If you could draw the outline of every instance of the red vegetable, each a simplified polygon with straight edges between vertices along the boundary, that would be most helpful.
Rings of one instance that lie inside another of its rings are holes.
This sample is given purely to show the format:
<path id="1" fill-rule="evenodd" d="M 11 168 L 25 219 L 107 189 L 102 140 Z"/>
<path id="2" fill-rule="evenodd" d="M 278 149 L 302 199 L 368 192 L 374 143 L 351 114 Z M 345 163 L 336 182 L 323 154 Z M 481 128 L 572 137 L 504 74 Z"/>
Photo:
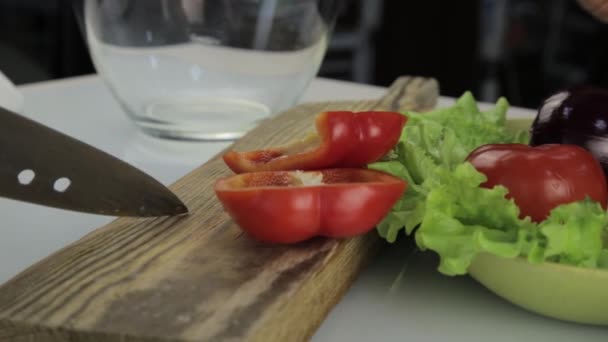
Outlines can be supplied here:
<path id="1" fill-rule="evenodd" d="M 512 198 L 521 210 L 520 217 L 530 216 L 533 221 L 539 222 L 545 219 L 553 208 L 559 205 L 581 200 L 588 196 L 599 203 L 605 210 L 608 199 L 605 176 L 599 162 L 587 151 L 580 147 L 572 145 L 543 145 L 536 147 L 520 144 L 497 144 L 482 146 L 472 152 L 467 159 L 477 170 L 486 175 L 487 181 L 481 186 L 491 188 L 499 184 L 505 186 L 509 191 L 508 198 Z"/>
<path id="2" fill-rule="evenodd" d="M 287 146 L 271 148 L 263 150 L 243 152 L 230 151 L 223 156 L 225 162 L 231 170 L 237 173 L 263 171 L 294 170 L 311 170 L 340 167 L 360 167 L 378 160 L 384 155 L 398 142 L 402 130 L 408 118 L 398 113 L 388 112 L 357 112 L 338 111 L 336 112 L 324 112 L 318 115 L 316 119 L 317 134 L 312 135 L 305 139 Z"/>
<path id="3" fill-rule="evenodd" d="M 242 229 L 258 240 L 277 243 L 294 243 L 318 236 L 341 238 L 354 236 L 368 232 L 386 215 L 405 190 L 407 184 L 400 179 L 379 171 L 363 169 L 328 169 L 320 171 L 282 171 L 247 173 L 220 179 L 215 186 L 216 194 L 226 210 Z"/>

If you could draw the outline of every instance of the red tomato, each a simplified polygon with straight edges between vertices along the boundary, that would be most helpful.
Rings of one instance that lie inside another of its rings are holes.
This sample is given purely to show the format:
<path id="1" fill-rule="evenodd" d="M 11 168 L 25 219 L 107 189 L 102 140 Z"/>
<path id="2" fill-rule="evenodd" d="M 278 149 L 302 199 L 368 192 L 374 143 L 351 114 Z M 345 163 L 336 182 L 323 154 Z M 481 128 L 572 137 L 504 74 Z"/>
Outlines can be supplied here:
<path id="1" fill-rule="evenodd" d="M 367 232 L 380 222 L 405 191 L 406 183 L 402 180 L 382 172 L 363 169 L 326 169 L 328 170 L 306 172 L 292 171 L 259 172 L 242 174 L 220 179 L 215 186 L 216 194 L 226 210 L 242 229 L 258 240 L 277 243 L 294 243 L 318 236 L 341 238 L 356 236 Z"/>
<path id="2" fill-rule="evenodd" d="M 360 112 L 336 111 L 322 113 L 317 116 L 316 123 L 317 134 L 286 146 L 269 148 L 262 150 L 242 152 L 231 151 L 225 154 L 223 158 L 228 167 L 236 173 L 265 171 L 306 170 L 341 167 L 360 167 L 378 160 L 390 150 L 398 141 L 402 130 L 407 121 L 407 117 L 396 112 Z"/>
<path id="3" fill-rule="evenodd" d="M 530 216 L 533 221 L 538 222 L 543 221 L 556 206 L 581 200 L 588 196 L 601 204 L 605 210 L 608 199 L 606 180 L 603 171 L 599 163 L 589 152 L 582 148 L 574 145 L 561 145 L 553 144 L 534 147 L 521 144 L 495 144 L 482 146 L 472 152 L 467 159 L 477 170 L 486 175 L 487 180 L 482 186 L 490 189 L 496 185 L 504 185 L 509 191 L 508 197 L 513 199 L 520 209 L 520 217 Z"/>

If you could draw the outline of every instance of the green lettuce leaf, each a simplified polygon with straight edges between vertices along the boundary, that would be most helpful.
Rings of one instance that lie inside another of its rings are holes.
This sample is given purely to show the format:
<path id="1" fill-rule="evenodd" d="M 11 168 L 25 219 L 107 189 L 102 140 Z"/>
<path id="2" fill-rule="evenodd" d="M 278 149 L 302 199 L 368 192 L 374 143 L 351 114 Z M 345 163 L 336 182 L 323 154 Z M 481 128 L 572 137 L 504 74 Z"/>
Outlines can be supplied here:
<path id="1" fill-rule="evenodd" d="M 547 261 L 584 267 L 599 268 L 608 268 L 608 249 L 604 247 L 602 239 L 608 219 L 606 213 L 597 202 L 588 199 L 559 206 L 552 210 L 548 218 L 539 224 L 533 223 L 527 216 L 524 220 L 519 218 L 520 210 L 512 200 L 506 198 L 508 191 L 505 187 L 497 186 L 491 189 L 478 186 L 487 179 L 469 163 L 459 164 L 452 172 L 445 168 L 439 168 L 435 182 L 424 182 L 428 194 L 416 208 L 420 208 L 412 217 L 399 219 L 414 220 L 419 224 L 414 236 L 420 250 L 432 250 L 440 256 L 439 272 L 448 275 L 465 275 L 469 266 L 477 254 L 484 252 L 506 258 L 524 257 L 534 264 Z M 397 226 L 396 220 L 387 223 Z M 396 228 L 391 227 L 393 235 Z"/>
<path id="2" fill-rule="evenodd" d="M 482 251 L 505 257 L 517 257 L 526 243 L 526 236 L 519 233 L 521 228 L 532 230 L 535 226 L 528 220 L 519 220 L 519 209 L 512 200 L 506 199 L 507 189 L 500 186 L 490 189 L 478 187 L 486 180 L 484 175 L 476 171 L 470 163 L 462 163 L 452 172 L 442 168 L 439 181 L 429 193 L 426 199 L 426 210 L 419 228 L 416 232 L 416 241 L 419 248 L 432 250 L 440 256 L 439 271 L 448 275 L 465 274 L 468 267 L 476 255 Z"/>
<path id="3" fill-rule="evenodd" d="M 397 161 L 388 161 L 390 162 L 379 163 L 369 167 L 386 172 L 406 180 L 408 184 L 408 188 L 404 195 L 393 207 L 391 211 L 378 226 L 378 233 L 389 242 L 395 242 L 399 233 L 405 226 L 413 228 L 419 225 L 422 219 L 424 200 L 426 196 L 426 190 L 421 186 L 415 183 L 411 175 L 404 165 Z"/>
<path id="4" fill-rule="evenodd" d="M 440 256 L 439 271 L 447 275 L 464 275 L 476 255 L 483 252 L 507 258 L 523 257 L 533 263 L 548 261 L 585 267 L 608 268 L 608 251 L 602 241 L 602 237 L 608 237 L 606 212 L 595 202 L 589 199 L 560 206 L 554 209 L 546 220 L 537 225 L 528 218 L 520 219 L 519 209 L 513 201 L 506 198 L 508 190 L 500 185 L 490 189 L 479 187 L 487 179 L 465 160 L 469 152 L 482 145 L 496 143 L 527 143 L 529 139 L 527 131 L 511 132 L 505 127 L 508 102 L 503 98 L 499 99 L 494 107 L 482 112 L 471 93 L 467 91 L 452 106 L 427 113 L 403 113 L 409 118 L 399 142 L 388 160 L 370 164 L 369 168 L 384 171 L 408 181 L 408 189 L 378 226 L 378 233 L 389 242 L 394 242 L 402 231 L 407 235 L 415 234 L 415 241 L 420 249 L 433 251 Z"/>
<path id="5" fill-rule="evenodd" d="M 525 131 L 510 133 L 504 126 L 508 106 L 508 102 L 503 98 L 499 99 L 495 107 L 481 113 L 471 92 L 466 92 L 451 106 L 424 113 L 407 112 L 403 114 L 408 116 L 408 122 L 404 128 L 398 144 L 387 160 L 368 165 L 369 168 L 384 171 L 406 180 L 408 184 L 408 189 L 402 198 L 378 226 L 378 233 L 389 242 L 394 242 L 402 229 L 409 235 L 420 224 L 425 210 L 425 200 L 432 185 L 440 182 L 438 173 L 447 170 L 452 170 L 464 161 L 472 150 L 483 144 L 517 142 L 528 139 Z"/>
<path id="6" fill-rule="evenodd" d="M 559 263 L 595 268 L 599 266 L 604 251 L 602 238 L 603 230 L 606 225 L 606 213 L 597 202 L 587 198 L 586 200 L 562 205 L 553 209 L 549 217 L 539 225 L 540 230 L 546 241 L 546 247 L 543 259 Z"/>

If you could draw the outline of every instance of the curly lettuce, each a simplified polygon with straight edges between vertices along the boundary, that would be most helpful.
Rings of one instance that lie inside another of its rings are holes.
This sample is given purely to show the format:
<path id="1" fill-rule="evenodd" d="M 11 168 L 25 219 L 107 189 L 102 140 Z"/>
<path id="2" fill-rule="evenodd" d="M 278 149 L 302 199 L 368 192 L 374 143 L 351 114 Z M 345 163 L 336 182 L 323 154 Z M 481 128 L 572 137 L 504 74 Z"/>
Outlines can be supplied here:
<path id="1" fill-rule="evenodd" d="M 433 251 L 440 256 L 439 272 L 448 275 L 465 275 L 469 266 L 478 253 L 488 253 L 507 258 L 524 257 L 533 263 L 548 261 L 585 267 L 608 268 L 608 251 L 602 242 L 607 220 L 606 212 L 595 202 L 589 199 L 556 207 L 545 221 L 538 224 L 527 218 L 519 219 L 519 209 L 515 203 L 505 197 L 508 191 L 505 187 L 499 186 L 489 189 L 479 187 L 487 179 L 465 160 L 469 152 L 482 145 L 496 143 L 527 143 L 529 138 L 526 130 L 513 132 L 505 126 L 508 103 L 504 98 L 499 99 L 494 107 L 486 111 L 480 111 L 471 93 L 467 92 L 457 100 L 453 106 L 426 113 L 407 112 L 408 122 L 390 159 L 372 164 L 367 167 L 386 172 L 408 181 L 408 190 L 378 226 L 378 233 L 389 242 L 394 242 L 402 231 L 407 235 L 414 234 L 416 243 L 420 249 Z"/>

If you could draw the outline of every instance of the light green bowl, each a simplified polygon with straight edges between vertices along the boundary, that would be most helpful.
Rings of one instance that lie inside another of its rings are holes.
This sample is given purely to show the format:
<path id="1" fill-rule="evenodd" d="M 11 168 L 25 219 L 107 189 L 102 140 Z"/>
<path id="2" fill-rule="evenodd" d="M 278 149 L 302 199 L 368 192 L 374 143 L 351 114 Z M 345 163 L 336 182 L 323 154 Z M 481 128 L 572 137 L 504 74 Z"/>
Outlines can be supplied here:
<path id="1" fill-rule="evenodd" d="M 503 258 L 488 254 L 481 254 L 475 258 L 468 271 L 471 276 L 487 288 L 499 296 L 521 307 L 539 314 L 567 321 L 598 325 L 608 325 L 608 271 L 604 270 L 583 268 L 552 263 L 532 264 L 521 258 L 511 259 Z"/>

